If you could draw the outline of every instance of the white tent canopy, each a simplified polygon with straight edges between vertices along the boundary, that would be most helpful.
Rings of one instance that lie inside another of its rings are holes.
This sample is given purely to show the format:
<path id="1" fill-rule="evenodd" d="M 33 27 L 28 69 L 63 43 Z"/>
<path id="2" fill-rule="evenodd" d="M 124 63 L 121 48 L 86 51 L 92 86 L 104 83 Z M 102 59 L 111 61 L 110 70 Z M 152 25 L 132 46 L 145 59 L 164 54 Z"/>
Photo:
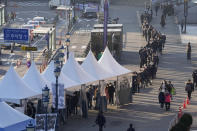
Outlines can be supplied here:
<path id="1" fill-rule="evenodd" d="M 90 50 L 86 58 L 82 64 L 83 65 L 81 65 L 84 70 L 88 73 L 94 77 L 98 80 L 103 80 L 101 79 L 109 78 L 114 76 L 115 75 L 107 71 L 102 67 L 99 65 L 91 50 Z"/>
<path id="2" fill-rule="evenodd" d="M 38 95 L 40 94 L 36 92 L 30 88 L 22 81 L 20 77 L 16 72 L 13 67 L 12 65 L 9 69 L 0 83 L 0 98 L 5 99 L 23 99 L 34 96 Z"/>
<path id="3" fill-rule="evenodd" d="M 80 84 L 83 84 L 95 81 L 97 80 L 94 78 L 86 72 L 85 71 L 75 60 L 74 58 L 74 54 L 72 53 L 70 53 L 69 58 L 62 68 L 62 72 L 67 76 L 69 76 L 70 79 Z"/>
<path id="4" fill-rule="evenodd" d="M 114 59 L 109 50 L 108 47 L 106 47 L 104 52 L 102 56 L 99 60 L 98 62 L 100 66 L 107 70 L 108 71 L 116 75 L 117 76 L 125 74 L 132 72 L 131 71 L 127 69 L 122 66 Z"/>
<path id="5" fill-rule="evenodd" d="M 27 123 L 33 119 L 29 117 L 14 109 L 4 102 L 0 102 L 0 131 L 20 131 L 25 129 L 27 124 L 29 124 Z"/>
<path id="6" fill-rule="evenodd" d="M 29 69 L 25 75 L 24 74 L 23 80 L 30 88 L 34 90 L 40 94 L 42 94 L 42 88 L 44 88 L 47 83 L 44 79 L 40 74 L 38 71 L 36 66 L 34 62 L 32 60 L 31 65 Z"/>
<path id="7" fill-rule="evenodd" d="M 51 84 L 56 82 L 56 79 L 54 74 L 55 64 L 54 66 L 54 61 L 51 61 L 50 63 L 42 74 L 41 74 L 44 78 L 45 79 Z M 64 88 L 73 87 L 71 86 L 79 85 L 78 83 L 73 81 L 70 79 L 65 75 L 61 72 L 59 78 L 58 77 L 59 82 L 57 83 L 61 83 L 64 84 Z"/>

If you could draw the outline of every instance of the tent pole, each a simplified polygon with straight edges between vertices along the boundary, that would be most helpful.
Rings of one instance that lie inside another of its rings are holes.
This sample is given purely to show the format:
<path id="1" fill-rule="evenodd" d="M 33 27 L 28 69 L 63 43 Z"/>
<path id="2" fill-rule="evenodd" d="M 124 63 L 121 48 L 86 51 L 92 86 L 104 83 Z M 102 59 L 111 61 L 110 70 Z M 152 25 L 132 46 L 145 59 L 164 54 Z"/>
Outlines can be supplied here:
<path id="1" fill-rule="evenodd" d="M 118 85 L 119 81 L 119 77 L 117 76 L 116 89 L 116 105 L 118 109 L 119 101 L 118 94 L 118 90 L 119 86 L 118 88 L 119 84 Z"/>

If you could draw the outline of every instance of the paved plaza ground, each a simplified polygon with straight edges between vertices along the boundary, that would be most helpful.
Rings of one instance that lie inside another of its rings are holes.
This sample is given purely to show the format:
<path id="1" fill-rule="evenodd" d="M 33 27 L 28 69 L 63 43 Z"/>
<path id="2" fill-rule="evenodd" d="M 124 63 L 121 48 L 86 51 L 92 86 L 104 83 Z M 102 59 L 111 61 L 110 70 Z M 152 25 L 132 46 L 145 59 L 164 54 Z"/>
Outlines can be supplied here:
<path id="1" fill-rule="evenodd" d="M 193 69 L 197 68 L 196 67 L 197 57 L 197 50 L 196 52 L 197 44 L 192 42 L 192 61 L 187 61 L 186 56 L 186 43 L 189 41 L 187 40 L 192 38 L 192 34 L 188 33 L 187 39 L 181 34 L 180 36 L 179 26 L 175 22 L 175 16 L 167 16 L 166 22 L 166 26 L 162 29 L 160 25 L 161 9 L 158 16 L 153 15 L 153 19 L 151 23 L 157 30 L 165 34 L 166 34 L 167 38 L 163 55 L 160 56 L 160 61 L 156 79 L 153 81 L 153 85 L 145 89 L 142 89 L 140 93 L 136 93 L 133 97 L 133 103 L 123 106 L 119 109 L 109 111 L 105 114 L 107 121 L 106 127 L 103 131 L 125 131 L 128 127 L 131 122 L 137 131 L 167 131 L 169 126 L 170 122 L 178 112 L 178 107 L 183 105 L 183 100 L 187 97 L 184 89 L 184 85 L 187 80 L 193 76 L 191 76 Z M 133 71 L 139 71 L 139 57 L 138 52 L 141 46 L 146 45 L 145 40 L 142 36 L 139 26 L 139 19 L 138 14 L 144 11 L 144 0 L 134 1 L 123 0 L 119 1 L 114 1 L 110 6 L 110 17 L 119 17 L 121 22 L 124 26 L 124 45 L 122 61 L 120 63 L 124 66 Z M 171 106 L 171 110 L 167 111 L 160 109 L 158 101 L 158 90 L 160 86 L 161 81 L 165 79 L 166 80 L 171 80 L 175 87 L 177 91 L 176 95 L 172 101 Z M 94 131 L 99 129 L 94 123 L 96 115 L 96 112 L 90 110 L 89 119 L 83 119 L 79 117 L 75 118 L 69 119 L 67 123 L 64 127 L 65 130 L 70 131 Z M 197 103 L 196 92 L 193 92 L 191 103 L 184 112 L 191 112 L 194 117 L 194 123 L 192 126 L 193 130 L 196 126 L 196 114 L 195 112 Z M 188 32 L 190 31 L 190 27 L 188 27 Z"/>

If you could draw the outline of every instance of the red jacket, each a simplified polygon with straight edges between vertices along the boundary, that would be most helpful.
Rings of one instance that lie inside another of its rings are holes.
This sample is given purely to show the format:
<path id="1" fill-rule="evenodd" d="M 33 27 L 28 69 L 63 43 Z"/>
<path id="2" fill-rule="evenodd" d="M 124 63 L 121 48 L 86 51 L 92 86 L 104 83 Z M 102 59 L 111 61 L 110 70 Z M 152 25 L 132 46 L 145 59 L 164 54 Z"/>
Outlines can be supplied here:
<path id="1" fill-rule="evenodd" d="M 165 97 L 165 102 L 171 102 L 171 98 L 170 94 L 166 94 Z"/>

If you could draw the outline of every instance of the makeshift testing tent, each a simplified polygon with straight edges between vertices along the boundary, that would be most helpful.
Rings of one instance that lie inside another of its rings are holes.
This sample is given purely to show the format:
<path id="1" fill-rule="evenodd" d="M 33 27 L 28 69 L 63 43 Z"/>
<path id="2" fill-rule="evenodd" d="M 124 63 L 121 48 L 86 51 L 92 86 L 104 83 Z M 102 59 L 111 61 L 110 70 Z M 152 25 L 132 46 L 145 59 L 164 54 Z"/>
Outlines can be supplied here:
<path id="1" fill-rule="evenodd" d="M 104 52 L 102 56 L 99 60 L 98 62 L 100 66 L 107 70 L 108 71 L 114 74 L 116 75 L 114 76 L 119 76 L 125 74 L 132 72 L 131 71 L 127 69 L 122 66 L 114 59 L 109 50 L 108 47 L 106 47 Z"/>
<path id="2" fill-rule="evenodd" d="M 30 122 L 28 121 L 32 121 L 33 124 L 33 119 L 29 117 L 14 109 L 4 102 L 1 102 L 0 100 L 0 131 L 20 131 L 25 130 L 27 125 Z"/>
<path id="3" fill-rule="evenodd" d="M 16 72 L 13 67 L 12 65 L 9 70 L 7 72 L 2 80 L 1 79 L 0 86 L 0 99 L 13 99 L 18 100 L 27 98 L 39 95 L 40 94 L 36 92 L 27 86 L 24 82 Z"/>
<path id="4" fill-rule="evenodd" d="M 26 73 L 23 78 L 23 81 L 32 89 L 40 94 L 42 94 L 42 88 L 44 88 L 47 84 L 46 80 L 44 80 L 38 71 L 36 66 L 34 62 L 32 60 L 31 65 L 29 69 Z"/>
<path id="5" fill-rule="evenodd" d="M 130 102 L 132 101 L 131 97 L 132 97 L 130 85 L 129 87 L 128 84 L 121 84 L 122 82 L 121 83 L 119 79 L 118 75 L 119 76 L 130 73 L 131 71 L 127 69 L 122 66 L 114 59 L 109 50 L 108 47 L 106 47 L 104 52 L 102 56 L 99 60 L 98 62 L 100 66 L 107 70 L 108 71 L 116 75 L 113 76 L 117 76 L 117 83 L 116 87 L 117 85 L 116 92 L 116 104 L 119 105 L 125 104 Z M 124 86 L 121 86 L 122 85 Z"/>
<path id="6" fill-rule="evenodd" d="M 86 58 L 83 62 L 81 66 L 84 70 L 92 76 L 93 76 L 98 80 L 102 80 L 106 78 L 109 78 L 114 76 L 115 75 L 109 72 L 99 65 L 96 59 L 91 50 L 90 50 Z"/>
<path id="7" fill-rule="evenodd" d="M 81 86 L 81 84 L 85 84 L 87 83 L 96 81 L 98 79 L 96 79 L 87 73 L 77 62 L 74 58 L 74 54 L 72 53 L 70 53 L 69 58 L 66 63 L 66 64 L 63 65 L 62 70 L 63 74 L 64 74 L 70 78 L 72 80 L 80 84 Z"/>
<path id="8" fill-rule="evenodd" d="M 51 84 L 56 82 L 56 80 L 54 72 L 55 67 L 54 63 L 53 59 L 42 74 L 43 78 L 47 80 L 50 84 L 51 86 Z M 71 80 L 72 79 L 70 79 L 65 75 L 61 72 L 59 78 L 58 76 L 59 83 L 60 83 L 64 84 L 64 88 L 66 88 L 78 85 L 80 84 L 76 82 Z"/>

